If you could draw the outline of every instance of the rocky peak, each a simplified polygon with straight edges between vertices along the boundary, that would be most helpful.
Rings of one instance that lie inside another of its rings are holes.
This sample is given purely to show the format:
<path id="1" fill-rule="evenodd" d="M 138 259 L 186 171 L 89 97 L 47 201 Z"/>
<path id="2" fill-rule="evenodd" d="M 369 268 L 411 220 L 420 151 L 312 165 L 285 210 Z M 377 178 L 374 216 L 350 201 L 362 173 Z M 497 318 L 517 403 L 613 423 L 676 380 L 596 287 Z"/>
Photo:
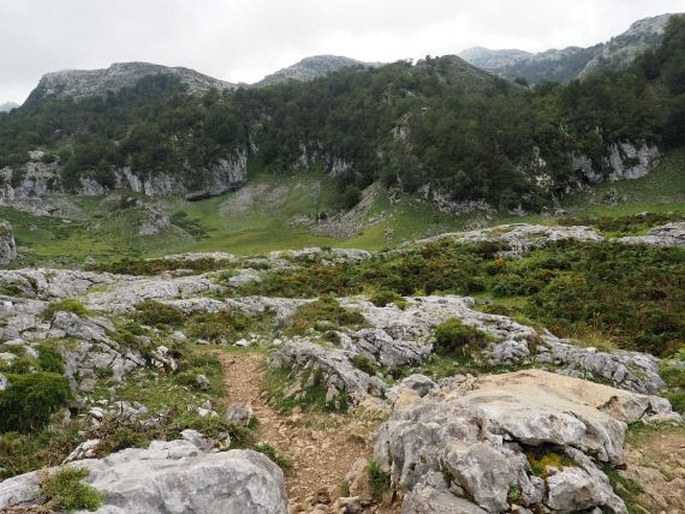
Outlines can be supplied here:
<path id="1" fill-rule="evenodd" d="M 533 54 L 526 51 L 515 49 L 510 49 L 494 50 L 483 47 L 472 47 L 463 51 L 458 54 L 461 58 L 475 66 L 485 69 L 494 69 L 509 65 L 515 62 L 523 60 L 532 56 Z"/>
<path id="2" fill-rule="evenodd" d="M 458 55 L 471 64 L 505 78 L 512 79 L 522 77 L 533 83 L 548 80 L 563 82 L 584 76 L 596 69 L 616 68 L 629 64 L 642 51 L 659 43 L 665 28 L 672 14 L 664 14 L 659 16 L 641 19 L 633 23 L 627 31 L 613 38 L 609 42 L 601 43 L 585 48 L 572 46 L 562 49 L 549 49 L 536 54 L 514 49 L 493 50 L 481 47 L 468 48 Z"/>
<path id="3" fill-rule="evenodd" d="M 317 55 L 305 58 L 295 64 L 267 76 L 256 84 L 257 87 L 267 86 L 285 82 L 289 80 L 302 81 L 309 81 L 329 74 L 344 68 L 355 67 L 371 68 L 381 66 L 383 63 L 369 63 L 342 56 L 328 55 Z"/>
<path id="4" fill-rule="evenodd" d="M 126 63 L 116 63 L 105 69 L 85 70 L 66 70 L 49 73 L 43 76 L 28 99 L 33 100 L 48 97 L 66 98 L 70 97 L 76 99 L 92 96 L 101 96 L 111 92 L 116 92 L 124 88 L 135 86 L 138 81 L 145 77 L 158 74 L 169 75 L 177 78 L 188 88 L 191 93 L 201 93 L 210 89 L 229 90 L 235 89 L 235 85 L 200 73 L 190 69 L 181 67 L 168 67 L 155 64 L 140 62 L 128 62 Z"/>
<path id="5" fill-rule="evenodd" d="M 604 45 L 601 51 L 588 62 L 584 69 L 580 73 L 578 77 L 582 77 L 597 69 L 615 68 L 627 65 L 635 59 L 638 54 L 651 47 L 655 46 L 660 42 L 668 22 L 672 14 L 664 14 L 659 16 L 641 19 L 631 24 L 628 30 L 612 39 Z"/>

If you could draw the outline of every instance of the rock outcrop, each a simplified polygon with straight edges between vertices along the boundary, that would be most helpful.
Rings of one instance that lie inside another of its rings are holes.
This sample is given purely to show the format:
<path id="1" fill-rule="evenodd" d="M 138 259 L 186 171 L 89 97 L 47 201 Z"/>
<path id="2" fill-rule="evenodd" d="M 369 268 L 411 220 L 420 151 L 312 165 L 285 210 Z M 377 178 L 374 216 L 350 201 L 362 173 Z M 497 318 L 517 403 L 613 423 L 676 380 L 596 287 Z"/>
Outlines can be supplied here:
<path id="1" fill-rule="evenodd" d="M 141 62 L 114 63 L 108 69 L 82 70 L 68 70 L 49 73 L 43 76 L 28 98 L 27 102 L 35 101 L 45 97 L 68 98 L 79 99 L 94 96 L 103 96 L 110 92 L 115 93 L 122 89 L 134 87 L 142 78 L 159 75 L 166 75 L 179 79 L 181 83 L 185 85 L 191 93 L 203 93 L 213 88 L 220 90 L 232 90 L 237 87 L 233 84 L 229 83 L 204 75 L 193 70 L 181 67 L 168 67 L 160 65 Z"/>
<path id="2" fill-rule="evenodd" d="M 326 55 L 317 55 L 308 57 L 289 67 L 279 70 L 272 74 L 268 75 L 260 81 L 253 85 L 257 87 L 263 87 L 290 81 L 306 82 L 329 74 L 344 68 L 375 68 L 381 66 L 383 63 L 369 63 L 342 56 Z"/>
<path id="3" fill-rule="evenodd" d="M 461 512 L 506 512 L 514 503 L 525 509 L 546 508 L 567 511 L 601 508 L 620 513 L 627 512 L 622 500 L 616 496 L 600 467 L 604 465 L 617 466 L 624 462 L 622 446 L 627 425 L 655 414 L 670 415 L 670 407 L 656 398 L 634 394 L 593 383 L 534 370 L 453 381 L 426 396 L 402 403 L 378 432 L 374 449 L 375 459 L 390 476 L 394 487 L 404 495 L 404 512 L 437 512 L 429 502 L 448 505 L 463 505 Z"/>
<path id="4" fill-rule="evenodd" d="M 626 244 L 649 244 L 661 247 L 674 247 L 685 246 L 685 222 L 676 222 L 656 227 L 649 230 L 647 234 L 643 236 L 631 236 L 619 238 L 615 241 Z"/>
<path id="5" fill-rule="evenodd" d="M 8 264 L 17 258 L 17 250 L 11 224 L 5 220 L 0 220 L 0 264 Z"/>
<path id="6" fill-rule="evenodd" d="M 84 480 L 103 495 L 104 505 L 94 512 L 102 514 L 167 514 L 173 512 L 192 514 L 205 514 L 217 512 L 268 514 L 286 514 L 288 510 L 282 470 L 263 455 L 252 451 L 238 450 L 207 454 L 190 441 L 178 440 L 169 442 L 153 441 L 147 449 L 126 449 L 100 460 L 90 459 L 72 462 L 67 466 L 88 469 L 90 473 Z M 36 471 L 0 482 L 0 509 L 13 506 L 34 505 L 40 502 L 41 471 Z M 54 467 L 49 473 L 57 471 Z"/>

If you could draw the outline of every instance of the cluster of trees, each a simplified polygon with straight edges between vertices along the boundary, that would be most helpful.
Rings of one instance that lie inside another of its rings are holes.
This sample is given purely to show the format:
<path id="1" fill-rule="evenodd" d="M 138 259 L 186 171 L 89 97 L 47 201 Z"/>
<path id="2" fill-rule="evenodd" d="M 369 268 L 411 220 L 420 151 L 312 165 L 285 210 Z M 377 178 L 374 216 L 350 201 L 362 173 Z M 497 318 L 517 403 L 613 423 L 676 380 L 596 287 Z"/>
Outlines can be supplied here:
<path id="1" fill-rule="evenodd" d="M 644 54 L 628 70 L 599 72 L 566 85 L 546 82 L 530 88 L 485 74 L 454 57 L 427 58 L 416 64 L 402 61 L 376 69 L 346 69 L 307 83 L 286 83 L 263 88 L 242 88 L 223 95 L 213 90 L 202 96 L 191 96 L 175 78 L 163 75 L 144 78 L 135 88 L 82 101 L 42 99 L 0 116 L 0 166 L 25 162 L 27 151 L 40 146 L 60 157 L 66 185 L 76 187 L 80 176 L 89 175 L 110 186 L 114 169 L 129 165 L 140 177 L 157 172 L 178 173 L 190 184 L 215 160 L 240 148 L 249 151 L 256 168 L 292 172 L 303 146 L 320 154 L 343 159 L 353 166 L 337 178 L 344 197 L 354 199 L 358 190 L 378 179 L 412 193 L 425 184 L 436 186 L 457 200 L 485 200 L 504 209 L 518 204 L 533 209 L 541 205 L 545 196 L 537 187 L 528 166 L 539 153 L 547 162 L 547 172 L 560 187 L 570 178 L 569 152 L 583 152 L 600 168 L 610 143 L 622 140 L 643 141 L 675 146 L 685 143 L 685 17 L 673 16 L 660 46 Z"/>

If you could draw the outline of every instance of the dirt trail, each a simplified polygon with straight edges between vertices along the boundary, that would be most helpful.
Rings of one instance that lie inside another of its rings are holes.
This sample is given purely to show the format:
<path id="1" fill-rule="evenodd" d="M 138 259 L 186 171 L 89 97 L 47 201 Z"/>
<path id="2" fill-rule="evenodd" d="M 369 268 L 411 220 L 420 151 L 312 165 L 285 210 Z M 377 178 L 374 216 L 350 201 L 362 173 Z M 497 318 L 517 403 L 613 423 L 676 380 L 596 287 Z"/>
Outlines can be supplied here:
<path id="1" fill-rule="evenodd" d="M 375 423 L 364 422 L 349 416 L 338 415 L 296 414 L 285 416 L 276 411 L 266 402 L 261 387 L 265 355 L 256 353 L 221 354 L 230 403 L 243 403 L 251 405 L 259 422 L 257 433 L 258 440 L 270 443 L 279 453 L 292 461 L 293 467 L 284 474 L 290 507 L 301 504 L 331 503 L 334 499 L 330 494 L 345 478 L 353 463 L 360 457 L 369 458 L 371 454 L 369 440 L 376 427 Z"/>

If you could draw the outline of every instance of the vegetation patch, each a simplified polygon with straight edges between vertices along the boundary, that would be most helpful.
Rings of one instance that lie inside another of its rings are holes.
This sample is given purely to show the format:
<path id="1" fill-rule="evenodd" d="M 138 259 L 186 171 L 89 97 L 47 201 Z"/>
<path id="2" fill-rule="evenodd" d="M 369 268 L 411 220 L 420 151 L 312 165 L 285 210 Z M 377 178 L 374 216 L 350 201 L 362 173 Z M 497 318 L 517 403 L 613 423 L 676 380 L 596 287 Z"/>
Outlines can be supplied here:
<path id="1" fill-rule="evenodd" d="M 235 263 L 231 260 L 223 259 L 202 258 L 189 260 L 183 259 L 141 259 L 125 258 L 118 261 L 109 263 L 101 263 L 90 265 L 85 268 L 89 271 L 106 272 L 123 275 L 155 276 L 168 271 L 185 270 L 189 270 L 195 273 L 204 273 L 212 271 L 221 270 L 233 267 Z"/>
<path id="2" fill-rule="evenodd" d="M 41 314 L 42 318 L 49 321 L 52 320 L 57 312 L 66 312 L 75 314 L 80 317 L 90 316 L 92 314 L 79 300 L 72 298 L 68 298 L 66 299 L 50 303 Z"/>
<path id="3" fill-rule="evenodd" d="M 577 463 L 570 457 L 564 453 L 560 453 L 553 448 L 544 445 L 530 449 L 527 453 L 528 462 L 532 473 L 541 478 L 546 479 L 548 476 L 548 467 L 560 469 L 564 467 L 577 467 Z"/>
<path id="4" fill-rule="evenodd" d="M 249 316 L 241 312 L 226 308 L 216 312 L 201 312 L 191 315 L 185 327 L 185 331 L 191 338 L 202 339 L 217 344 L 231 343 L 270 324 L 272 317 L 267 313 L 254 316 Z"/>
<path id="5" fill-rule="evenodd" d="M 41 489 L 47 500 L 45 508 L 59 511 L 86 510 L 93 511 L 99 508 L 103 502 L 103 497 L 96 489 L 82 482 L 84 478 L 88 476 L 89 470 L 85 468 L 64 468 L 44 477 L 41 484 Z"/>
<path id="6" fill-rule="evenodd" d="M 59 373 L 37 371 L 29 374 L 7 374 L 6 376 L 10 383 L 9 387 L 0 393 L 0 432 L 18 431 L 26 433 L 41 428 L 48 423 L 51 415 L 59 409 L 65 407 L 71 395 L 70 387 L 67 379 Z"/>
<path id="7" fill-rule="evenodd" d="M 440 356 L 464 356 L 475 348 L 483 348 L 491 339 L 488 335 L 474 327 L 463 324 L 459 318 L 453 317 L 438 325 L 434 328 L 435 346 L 435 352 Z"/>
<path id="8" fill-rule="evenodd" d="M 135 321 L 141 324 L 160 329 L 177 328 L 183 325 L 186 319 L 185 315 L 182 310 L 174 306 L 152 300 L 146 300 L 136 306 L 137 311 L 134 316 Z"/>
<path id="9" fill-rule="evenodd" d="M 334 297 L 324 296 L 312 302 L 305 303 L 298 307 L 293 316 L 291 324 L 287 332 L 292 335 L 304 334 L 309 330 L 313 329 L 320 332 L 325 332 L 331 330 L 335 330 L 346 327 L 358 329 L 367 324 L 365 318 L 358 312 L 344 308 L 339 303 Z"/>
<path id="10" fill-rule="evenodd" d="M 383 471 L 379 463 L 372 459 L 369 463 L 367 468 L 369 484 L 372 492 L 372 497 L 374 501 L 379 502 L 383 501 L 384 495 L 390 490 L 391 484 L 391 479 L 389 474 Z"/>

